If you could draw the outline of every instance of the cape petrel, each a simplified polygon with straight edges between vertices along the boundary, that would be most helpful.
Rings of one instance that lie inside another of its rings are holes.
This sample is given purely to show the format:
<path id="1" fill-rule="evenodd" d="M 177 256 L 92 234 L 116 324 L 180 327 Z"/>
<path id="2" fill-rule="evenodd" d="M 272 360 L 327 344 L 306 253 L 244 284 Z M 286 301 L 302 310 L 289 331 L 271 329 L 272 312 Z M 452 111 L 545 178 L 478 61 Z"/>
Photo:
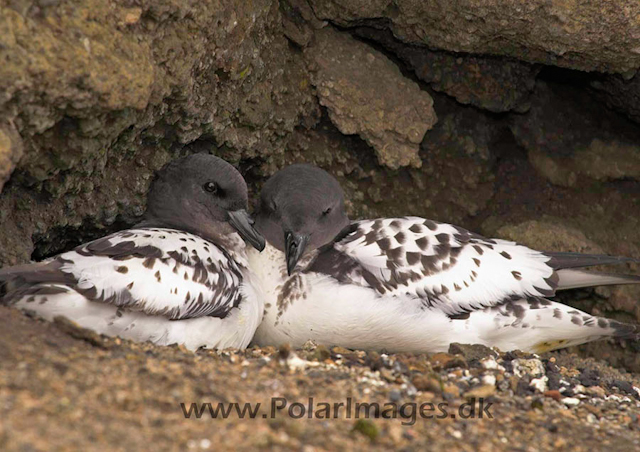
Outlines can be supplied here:
<path id="1" fill-rule="evenodd" d="M 136 226 L 90 242 L 42 262 L 0 269 L 0 296 L 2 301 L 50 320 L 58 316 L 65 316 L 79 325 L 103 334 L 164 345 L 181 343 L 189 349 L 206 348 L 247 347 L 263 316 L 263 298 L 248 265 L 244 239 L 259 251 L 265 247 L 264 238 L 252 228 L 253 221 L 247 213 L 247 189 L 244 179 L 234 167 L 220 158 L 206 154 L 194 154 L 171 162 L 158 172 L 150 187 L 144 220 Z"/>
<path id="2" fill-rule="evenodd" d="M 627 258 L 573 253 L 540 252 L 510 241 L 486 238 L 456 226 L 417 217 L 383 218 L 350 222 L 345 212 L 343 192 L 338 182 L 324 170 L 308 165 L 293 165 L 278 172 L 266 182 L 261 193 L 255 227 L 268 241 L 266 250 L 259 254 L 252 250 L 249 254 L 251 268 L 261 279 L 265 295 L 265 317 L 258 329 L 254 340 L 258 345 L 289 343 L 297 347 L 310 339 L 320 343 L 358 349 L 398 352 L 429 352 L 446 351 L 452 342 L 485 344 L 503 349 L 542 352 L 612 336 L 637 338 L 638 326 L 594 316 L 549 299 L 559 290 L 597 285 L 639 283 L 640 277 L 587 272 L 582 267 L 635 261 Z"/>

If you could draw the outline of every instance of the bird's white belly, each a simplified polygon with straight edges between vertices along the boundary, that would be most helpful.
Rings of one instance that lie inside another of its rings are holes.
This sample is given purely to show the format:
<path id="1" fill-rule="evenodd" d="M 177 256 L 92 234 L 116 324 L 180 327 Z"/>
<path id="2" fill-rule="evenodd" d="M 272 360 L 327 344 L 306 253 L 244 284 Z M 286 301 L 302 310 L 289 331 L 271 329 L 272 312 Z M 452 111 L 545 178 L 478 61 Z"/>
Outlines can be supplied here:
<path id="1" fill-rule="evenodd" d="M 451 326 L 448 317 L 438 310 L 423 310 L 422 301 L 411 297 L 378 297 L 372 289 L 351 285 L 340 284 L 332 278 L 314 273 L 299 273 L 287 278 L 283 253 L 269 246 L 261 253 L 249 251 L 250 268 L 261 278 L 265 297 L 265 316 L 254 337 L 254 342 L 259 345 L 279 345 L 286 342 L 297 348 L 310 339 L 324 345 L 336 345 L 367 350 L 410 351 L 439 351 L 448 349 Z"/>
<path id="2" fill-rule="evenodd" d="M 336 345 L 356 349 L 396 352 L 434 352 L 447 351 L 450 343 L 482 344 L 505 351 L 519 349 L 524 351 L 539 352 L 583 343 L 613 334 L 612 328 L 598 326 L 594 321 L 587 321 L 591 316 L 559 303 L 549 302 L 537 306 L 524 299 L 512 301 L 507 305 L 472 310 L 467 318 L 451 318 L 438 307 L 428 307 L 419 299 L 408 296 L 379 296 L 371 289 L 351 284 L 341 284 L 331 277 L 316 273 L 297 273 L 290 277 L 285 274 L 283 253 L 270 247 L 261 254 L 250 252 L 250 265 L 262 281 L 265 298 L 265 315 L 253 338 L 257 345 L 278 345 L 288 343 L 298 348 L 310 339 L 327 346 Z M 575 321 L 576 316 L 581 318 L 585 323 Z"/>
<path id="3" fill-rule="evenodd" d="M 395 299 L 376 298 L 370 289 L 340 285 L 334 282 L 317 284 L 308 290 L 306 298 L 300 298 L 291 302 L 280 315 L 278 309 L 269 310 L 257 332 L 254 340 L 259 344 L 278 344 L 289 341 L 293 346 L 300 346 L 310 338 L 320 344 L 335 345 L 364 350 L 409 351 L 439 351 L 448 349 L 450 321 L 441 311 L 433 311 L 425 312 L 420 310 L 421 301 L 409 299 L 403 300 Z"/>

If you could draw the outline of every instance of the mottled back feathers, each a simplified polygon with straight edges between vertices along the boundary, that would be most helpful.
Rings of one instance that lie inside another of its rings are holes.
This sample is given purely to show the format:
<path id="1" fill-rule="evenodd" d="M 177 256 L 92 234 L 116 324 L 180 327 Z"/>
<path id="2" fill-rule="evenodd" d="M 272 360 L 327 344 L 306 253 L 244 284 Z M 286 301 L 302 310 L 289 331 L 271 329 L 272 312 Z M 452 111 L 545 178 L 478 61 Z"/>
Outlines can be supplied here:
<path id="1" fill-rule="evenodd" d="M 173 229 L 153 228 L 125 230 L 83 245 L 43 263 L 0 271 L 0 279 L 8 282 L 5 300 L 11 304 L 25 298 L 28 303 L 48 303 L 48 295 L 76 291 L 88 299 L 174 320 L 205 316 L 225 317 L 234 306 L 238 306 L 242 298 L 239 288 L 242 282 L 242 269 L 247 263 L 239 256 L 231 257 L 228 252 L 198 236 Z"/>
<path id="2" fill-rule="evenodd" d="M 509 241 L 488 239 L 458 227 L 416 217 L 403 217 L 358 221 L 348 227 L 331 243 L 320 249 L 316 258 L 305 271 L 325 273 L 343 283 L 371 287 L 380 295 L 411 295 L 421 299 L 429 306 L 439 305 L 446 313 L 454 314 L 481 307 L 492 306 L 513 298 L 535 296 L 552 296 L 558 282 L 554 270 L 548 264 L 549 256 Z"/>

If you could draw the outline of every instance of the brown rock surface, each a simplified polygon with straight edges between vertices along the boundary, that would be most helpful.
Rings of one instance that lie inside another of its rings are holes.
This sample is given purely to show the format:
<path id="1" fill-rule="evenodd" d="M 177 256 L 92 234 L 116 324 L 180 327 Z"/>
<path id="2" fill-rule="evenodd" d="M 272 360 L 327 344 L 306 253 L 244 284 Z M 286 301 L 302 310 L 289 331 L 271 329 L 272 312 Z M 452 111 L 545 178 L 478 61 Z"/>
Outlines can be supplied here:
<path id="1" fill-rule="evenodd" d="M 386 49 L 392 52 L 412 69 L 417 77 L 436 91 L 443 92 L 453 97 L 461 104 L 469 104 L 492 112 L 523 111 L 528 110 L 528 98 L 534 86 L 539 67 L 518 61 L 501 58 L 481 56 L 431 50 L 425 46 L 407 45 L 394 38 L 390 31 L 362 27 L 355 30 L 357 35 L 381 44 Z"/>
<path id="2" fill-rule="evenodd" d="M 23 149 L 22 139 L 13 126 L 7 123 L 4 127 L 0 126 L 0 192 L 1 192 L 4 184 L 9 178 L 15 166 L 22 155 Z"/>
<path id="3" fill-rule="evenodd" d="M 338 32 L 331 28 L 316 31 L 314 44 L 304 50 L 314 75 L 312 79 L 318 93 L 320 104 L 327 108 L 331 121 L 346 135 L 358 134 L 375 150 L 381 164 L 393 169 L 403 166 L 421 167 L 421 161 L 418 155 L 419 146 L 425 134 L 437 121 L 431 97 L 412 81 L 403 76 L 396 65 L 385 56 L 346 34 Z"/>
<path id="4" fill-rule="evenodd" d="M 583 0 L 561 2 L 506 0 L 463 0 L 454 2 L 403 0 L 310 0 L 317 17 L 344 26 L 351 26 L 369 22 L 384 24 L 403 42 L 456 52 L 478 53 L 513 57 L 524 61 L 542 63 L 583 70 L 622 73 L 637 69 L 640 65 L 640 5 L 633 0 L 618 0 L 606 2 Z"/>
<path id="5" fill-rule="evenodd" d="M 50 227 L 109 229 L 119 217 L 130 224 L 140 213 L 150 173 L 185 148 L 210 151 L 217 149 L 220 156 L 237 163 L 240 158 L 265 157 L 281 148 L 302 117 L 312 124 L 318 108 L 303 61 L 295 56 L 281 32 L 279 7 L 269 0 L 250 2 L 201 2 L 143 1 L 133 7 L 90 0 L 75 2 L 0 3 L 0 124 L 12 123 L 22 138 L 25 149 L 11 188 L 0 196 L 0 246 L 3 250 L 0 263 L 14 263 L 27 260 L 33 249 L 33 242 L 52 234 Z M 2 167 L 7 167 L 3 150 Z"/>
<path id="6" fill-rule="evenodd" d="M 640 78 L 637 74 L 632 77 L 624 77 L 620 75 L 612 75 L 604 77 L 599 77 L 591 82 L 591 87 L 602 94 L 602 98 L 604 103 L 611 108 L 621 112 L 637 123 L 640 122 Z"/>
<path id="7" fill-rule="evenodd" d="M 604 181 L 620 179 L 640 179 L 640 131 L 635 124 L 622 120 L 614 113 L 605 109 L 593 109 L 588 107 L 594 100 L 581 91 L 570 86 L 550 86 L 540 81 L 536 93 L 531 102 L 531 109 L 528 114 L 513 117 L 513 132 L 517 140 L 528 150 L 531 163 L 543 176 L 556 185 L 575 186 L 581 176 Z"/>

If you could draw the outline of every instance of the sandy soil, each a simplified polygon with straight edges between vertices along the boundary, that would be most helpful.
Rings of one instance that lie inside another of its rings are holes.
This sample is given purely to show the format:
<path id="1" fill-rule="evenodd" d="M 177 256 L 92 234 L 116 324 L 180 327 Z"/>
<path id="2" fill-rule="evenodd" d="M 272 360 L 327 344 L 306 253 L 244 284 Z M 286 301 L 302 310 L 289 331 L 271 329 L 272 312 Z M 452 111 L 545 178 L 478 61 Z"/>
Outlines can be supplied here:
<path id="1" fill-rule="evenodd" d="M 279 450 L 352 450 L 356 448 L 386 449 L 493 450 L 583 450 L 602 449 L 626 451 L 638 449 L 640 442 L 640 375 L 621 372 L 593 359 L 583 359 L 564 351 L 536 357 L 518 353 L 500 354 L 481 346 L 452 346 L 451 354 L 421 355 L 383 355 L 308 344 L 303 350 L 254 348 L 243 351 L 200 351 L 194 354 L 178 347 L 159 347 L 101 337 L 63 321 L 45 323 L 8 308 L 0 307 L 0 449 L 7 451 L 82 450 L 206 450 L 272 448 Z M 302 409 L 296 402 L 307 406 L 309 397 L 314 397 L 314 414 L 326 404 L 378 402 L 383 412 L 393 402 L 406 417 L 394 419 L 365 418 L 365 409 L 348 419 L 342 408 L 335 419 L 308 418 L 296 419 Z M 201 419 L 185 418 L 181 402 L 189 409 L 191 403 L 245 402 L 262 404 L 256 419 L 240 419 L 234 410 L 227 419 L 213 419 L 206 409 Z M 475 398 L 477 408 L 480 397 L 492 418 L 460 419 L 458 408 Z M 446 419 L 420 419 L 420 404 L 433 403 L 433 412 L 427 404 L 424 413 L 442 416 L 437 404 L 446 403 Z M 271 404 L 284 404 L 288 405 L 271 416 Z M 414 422 L 412 404 L 416 406 Z"/>

